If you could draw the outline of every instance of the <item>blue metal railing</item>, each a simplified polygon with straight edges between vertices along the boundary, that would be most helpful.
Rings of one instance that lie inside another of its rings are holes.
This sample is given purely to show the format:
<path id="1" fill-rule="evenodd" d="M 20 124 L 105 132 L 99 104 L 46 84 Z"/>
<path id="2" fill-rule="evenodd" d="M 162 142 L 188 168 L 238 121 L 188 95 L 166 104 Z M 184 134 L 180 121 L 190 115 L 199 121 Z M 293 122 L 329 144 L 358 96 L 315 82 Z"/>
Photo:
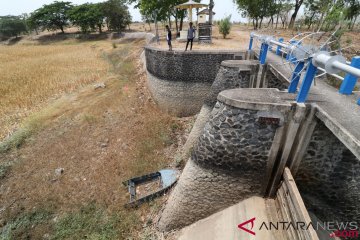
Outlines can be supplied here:
<path id="1" fill-rule="evenodd" d="M 330 54 L 326 52 L 320 52 L 320 54 L 314 54 L 314 56 L 308 56 L 307 63 L 308 61 L 307 69 L 296 99 L 297 102 L 301 103 L 305 102 L 315 77 L 318 70 L 325 72 L 338 78 L 342 78 L 334 73 L 341 71 L 347 73 L 340 88 L 339 92 L 340 94 L 349 95 L 353 93 L 357 81 L 360 76 L 360 56 L 359 56 L 353 58 L 350 67 L 342 56 L 330 56 Z M 284 44 L 284 39 L 280 37 L 278 41 L 268 36 L 261 36 L 254 33 L 251 33 L 249 48 L 251 51 L 253 47 L 254 38 L 258 38 L 262 42 L 259 57 L 260 65 L 265 65 L 268 51 L 271 50 L 273 45 L 277 46 L 275 53 L 280 56 L 282 52 L 282 48 L 291 49 L 295 49 L 298 51 L 306 51 L 300 47 L 301 42 L 295 41 L 290 42 L 290 44 Z M 297 89 L 300 80 L 301 74 L 305 67 L 305 62 L 296 59 L 296 57 L 288 53 L 286 59 L 296 65 L 292 74 L 291 81 L 288 91 L 290 93 L 295 93 Z M 360 98 L 357 103 L 360 105 Z"/>

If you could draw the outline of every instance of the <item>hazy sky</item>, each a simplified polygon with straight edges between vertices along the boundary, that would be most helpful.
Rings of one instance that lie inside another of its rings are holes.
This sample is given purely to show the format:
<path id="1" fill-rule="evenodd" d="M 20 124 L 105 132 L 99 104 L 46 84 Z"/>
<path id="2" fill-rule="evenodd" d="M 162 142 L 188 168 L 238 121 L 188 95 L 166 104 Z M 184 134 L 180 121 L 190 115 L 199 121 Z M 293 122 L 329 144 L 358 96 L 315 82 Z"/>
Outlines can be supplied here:
<path id="1" fill-rule="evenodd" d="M 5 15 L 19 15 L 23 13 L 29 13 L 40 7 L 44 4 L 48 4 L 54 1 L 52 0 L 0 0 L 0 16 Z M 215 6 L 214 11 L 216 12 L 215 19 L 220 19 L 227 15 L 232 14 L 232 21 L 246 21 L 241 16 L 237 9 L 232 0 L 215 0 Z M 138 10 L 133 8 L 133 6 L 130 6 L 130 11 L 134 21 L 141 21 L 141 16 Z M 76 4 L 80 4 L 88 2 L 102 2 L 105 0 L 67 0 Z M 209 0 L 202 0 L 202 3 L 208 4 Z"/>

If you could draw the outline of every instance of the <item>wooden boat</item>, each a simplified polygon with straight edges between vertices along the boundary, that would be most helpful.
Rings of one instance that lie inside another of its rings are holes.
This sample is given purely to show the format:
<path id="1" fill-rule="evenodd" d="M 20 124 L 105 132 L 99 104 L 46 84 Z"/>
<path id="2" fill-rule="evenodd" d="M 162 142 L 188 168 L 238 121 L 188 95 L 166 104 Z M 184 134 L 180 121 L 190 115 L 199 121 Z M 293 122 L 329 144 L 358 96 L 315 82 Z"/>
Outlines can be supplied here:
<path id="1" fill-rule="evenodd" d="M 133 178 L 123 182 L 124 185 L 128 187 L 129 192 L 130 196 L 130 201 L 124 206 L 129 207 L 135 207 L 140 205 L 143 203 L 151 201 L 151 200 L 160 196 L 166 193 L 177 181 L 180 174 L 178 170 L 165 169 L 157 172 L 148 174 L 143 176 Z"/>

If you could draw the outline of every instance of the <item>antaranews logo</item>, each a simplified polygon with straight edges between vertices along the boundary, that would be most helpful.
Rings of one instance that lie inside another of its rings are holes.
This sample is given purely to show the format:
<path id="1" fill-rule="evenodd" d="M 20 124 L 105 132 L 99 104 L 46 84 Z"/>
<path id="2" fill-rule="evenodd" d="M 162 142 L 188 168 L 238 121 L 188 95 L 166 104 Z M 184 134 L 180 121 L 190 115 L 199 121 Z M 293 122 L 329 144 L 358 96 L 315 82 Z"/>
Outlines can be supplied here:
<path id="1" fill-rule="evenodd" d="M 250 234 L 255 235 L 256 235 L 256 233 L 252 231 L 252 230 L 254 226 L 254 222 L 256 218 L 253 218 L 249 220 L 242 223 L 238 225 L 238 228 Z M 249 229 L 245 228 L 244 226 L 250 223 L 251 223 L 251 228 Z"/>
<path id="2" fill-rule="evenodd" d="M 359 225 L 355 222 L 325 222 L 307 223 L 299 221 L 300 222 L 294 222 L 282 221 L 280 222 L 262 222 L 258 230 L 272 231 L 276 231 L 280 230 L 285 231 L 293 230 L 298 231 L 305 231 L 312 227 L 316 230 L 324 230 L 329 232 L 330 237 L 336 237 L 349 239 L 354 238 L 359 238 Z M 243 222 L 238 224 L 238 228 L 243 231 L 251 235 L 256 236 L 256 228 L 254 231 L 255 222 L 256 218 L 255 217 Z"/>

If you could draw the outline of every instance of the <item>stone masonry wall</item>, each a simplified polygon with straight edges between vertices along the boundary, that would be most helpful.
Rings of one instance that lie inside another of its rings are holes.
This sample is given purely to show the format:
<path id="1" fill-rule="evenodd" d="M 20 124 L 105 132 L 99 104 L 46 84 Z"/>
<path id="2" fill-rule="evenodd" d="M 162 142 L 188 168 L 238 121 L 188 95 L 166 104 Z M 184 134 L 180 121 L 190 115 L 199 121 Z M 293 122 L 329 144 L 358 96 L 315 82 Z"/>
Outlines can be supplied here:
<path id="1" fill-rule="evenodd" d="M 243 176 L 252 182 L 257 194 L 262 194 L 261 189 L 264 188 L 264 173 L 266 170 L 268 155 L 278 125 L 269 125 L 258 121 L 258 111 L 254 110 L 235 108 L 219 102 L 215 106 L 208 123 L 205 125 L 205 129 L 193 151 L 192 159 L 204 168 L 217 168 L 225 170 L 235 171 L 238 174 Z"/>
<path id="2" fill-rule="evenodd" d="M 267 171 L 268 157 L 274 136 L 278 126 L 259 122 L 258 118 L 262 111 L 236 108 L 218 101 L 193 152 L 192 157 L 188 162 L 173 193 L 170 197 L 159 224 L 159 228 L 164 231 L 183 227 L 252 196 L 264 196 L 267 183 L 265 177 Z"/>
<path id="3" fill-rule="evenodd" d="M 208 120 L 212 110 L 215 105 L 217 101 L 217 97 L 220 92 L 224 90 L 238 88 L 249 88 L 250 82 L 256 78 L 259 66 L 259 63 L 256 61 L 238 60 L 228 60 L 222 62 L 221 66 L 214 82 L 213 83 L 194 125 L 184 146 L 183 151 L 182 158 L 187 160 L 189 156 L 190 149 L 194 146 L 204 128 L 205 124 Z"/>
<path id="4" fill-rule="evenodd" d="M 178 82 L 163 80 L 158 78 L 154 76 L 150 73 L 147 73 L 147 79 L 148 87 L 151 93 L 154 100 L 157 104 L 159 108 L 163 111 L 176 116 L 180 117 L 184 117 L 193 115 L 197 114 L 200 110 L 203 104 L 204 100 L 208 96 L 211 85 L 210 83 L 203 83 L 199 82 L 195 83 Z"/>
<path id="5" fill-rule="evenodd" d="M 265 86 L 268 88 L 276 88 L 280 90 L 284 90 L 288 89 L 289 85 L 289 82 L 286 82 L 280 79 L 272 73 L 268 66 L 266 71 L 265 80 L 267 83 Z"/>
<path id="6" fill-rule="evenodd" d="M 147 71 L 157 78 L 170 81 L 185 82 L 190 82 L 213 83 L 220 67 L 222 61 L 227 60 L 238 59 L 240 60 L 244 58 L 246 52 L 222 51 L 192 51 L 184 52 L 168 51 L 146 46 L 145 50 Z"/>
<path id="7" fill-rule="evenodd" d="M 209 107 L 213 108 L 217 100 L 217 97 L 220 92 L 224 90 L 236 88 L 250 88 L 250 82 L 256 78 L 259 68 L 259 64 L 257 61 L 237 60 L 229 60 L 223 62 L 215 79 L 211 87 L 210 93 L 205 102 Z"/>
<path id="8" fill-rule="evenodd" d="M 360 161 L 348 150 L 344 144 L 340 142 L 334 134 L 319 120 L 313 134 L 305 156 L 301 162 L 295 179 L 309 211 L 313 212 L 323 221 L 353 221 L 360 222 Z"/>
<path id="9" fill-rule="evenodd" d="M 184 52 L 168 51 L 155 48 L 149 46 L 145 48 L 145 57 L 149 89 L 154 100 L 162 110 L 178 117 L 184 117 L 194 115 L 200 112 L 202 106 L 210 91 L 211 86 L 215 79 L 222 61 L 232 59 L 241 59 L 245 56 L 245 52 L 211 51 L 206 51 L 202 52 L 198 51 Z"/>

